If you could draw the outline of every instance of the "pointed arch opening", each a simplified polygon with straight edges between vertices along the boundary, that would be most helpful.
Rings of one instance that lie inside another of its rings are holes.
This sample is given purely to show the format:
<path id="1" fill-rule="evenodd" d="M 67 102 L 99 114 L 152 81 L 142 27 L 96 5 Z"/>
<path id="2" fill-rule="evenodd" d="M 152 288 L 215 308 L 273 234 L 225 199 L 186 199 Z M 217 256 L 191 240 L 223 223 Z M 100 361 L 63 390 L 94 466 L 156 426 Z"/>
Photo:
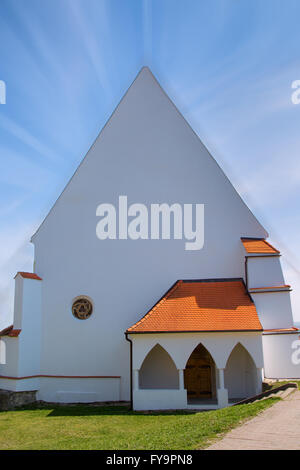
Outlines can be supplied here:
<path id="1" fill-rule="evenodd" d="M 196 403 L 203 400 L 216 400 L 216 366 L 213 358 L 207 349 L 200 343 L 194 350 L 187 361 L 185 370 L 184 371 L 184 384 L 187 391 L 188 403 Z"/>
<path id="2" fill-rule="evenodd" d="M 256 391 L 257 373 L 256 366 L 251 356 L 245 347 L 241 343 L 237 343 L 233 349 L 227 361 L 227 362 L 224 374 L 225 383 L 225 387 L 228 391 L 228 398 L 237 400 L 249 397 L 255 395 Z"/>
<path id="3" fill-rule="evenodd" d="M 179 382 L 178 371 L 173 360 L 166 350 L 160 345 L 156 344 L 146 356 L 139 372 L 139 389 L 179 389 Z"/>

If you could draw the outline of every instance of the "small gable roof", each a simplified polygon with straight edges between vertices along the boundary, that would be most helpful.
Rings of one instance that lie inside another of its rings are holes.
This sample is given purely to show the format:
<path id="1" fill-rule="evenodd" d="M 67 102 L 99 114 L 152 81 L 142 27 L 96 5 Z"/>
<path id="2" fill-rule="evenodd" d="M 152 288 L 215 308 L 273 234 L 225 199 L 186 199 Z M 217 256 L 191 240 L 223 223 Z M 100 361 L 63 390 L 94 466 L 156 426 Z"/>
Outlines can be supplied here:
<path id="1" fill-rule="evenodd" d="M 16 276 L 15 277 L 18 275 L 21 275 L 21 277 L 29 279 L 40 280 L 42 280 L 42 278 L 38 276 L 38 275 L 34 273 L 24 272 L 17 272 Z"/>
<path id="2" fill-rule="evenodd" d="M 252 238 L 242 237 L 241 240 L 245 249 L 247 253 L 254 254 L 279 254 L 280 252 L 264 239 L 262 238 Z"/>
<path id="3" fill-rule="evenodd" d="M 269 329 L 265 329 L 264 332 L 267 333 L 296 333 L 300 331 L 299 328 L 292 326 L 294 327 L 286 328 Z"/>
<path id="4" fill-rule="evenodd" d="M 126 333 L 196 332 L 231 331 L 261 331 L 262 327 L 254 304 L 246 289 L 242 279 L 216 279 L 214 280 L 178 280 L 171 288 L 142 319 L 129 328 Z"/>
<path id="5" fill-rule="evenodd" d="M 21 331 L 21 329 L 15 329 L 14 330 L 13 325 L 9 325 L 11 326 L 7 327 L 0 331 L 0 337 L 3 336 L 18 337 Z"/>

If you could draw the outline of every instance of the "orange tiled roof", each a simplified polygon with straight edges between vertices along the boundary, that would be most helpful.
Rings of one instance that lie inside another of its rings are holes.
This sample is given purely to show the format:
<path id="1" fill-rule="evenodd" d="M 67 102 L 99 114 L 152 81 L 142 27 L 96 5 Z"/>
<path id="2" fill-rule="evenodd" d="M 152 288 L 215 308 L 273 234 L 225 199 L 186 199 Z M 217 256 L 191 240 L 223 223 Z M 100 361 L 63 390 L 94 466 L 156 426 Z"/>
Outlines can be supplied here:
<path id="1" fill-rule="evenodd" d="M 21 329 L 12 329 L 8 334 L 8 336 L 13 337 L 18 337 L 21 332 Z"/>
<path id="2" fill-rule="evenodd" d="M 248 289 L 249 293 L 253 293 L 255 291 L 268 291 L 273 292 L 271 291 L 278 290 L 283 291 L 290 290 L 291 286 L 289 285 L 281 285 L 277 286 L 273 286 L 261 287 L 250 288 Z"/>
<path id="3" fill-rule="evenodd" d="M 289 288 L 292 286 L 288 285 L 278 285 L 276 286 L 259 287 L 251 288 L 249 288 L 249 291 L 253 290 L 264 289 L 280 289 Z"/>
<path id="4" fill-rule="evenodd" d="M 14 337 L 18 337 L 21 331 L 21 329 L 15 329 L 14 330 L 13 325 L 11 325 L 0 331 L 0 336 L 7 336 Z"/>
<path id="5" fill-rule="evenodd" d="M 258 254 L 279 254 L 280 252 L 276 249 L 268 242 L 264 239 L 253 238 L 249 238 L 243 237 L 241 240 L 247 253 Z"/>
<path id="6" fill-rule="evenodd" d="M 24 278 L 39 280 L 42 280 L 42 278 L 38 276 L 38 275 L 34 273 L 24 272 L 18 272 L 17 275 L 19 274 Z"/>
<path id="7" fill-rule="evenodd" d="M 261 331 L 262 327 L 254 304 L 247 292 L 242 279 L 204 280 L 195 281 L 179 280 L 143 318 L 127 330 L 128 333 L 165 332 L 213 331 Z"/>
<path id="8" fill-rule="evenodd" d="M 270 329 L 264 329 L 264 332 L 297 332 L 300 330 L 296 327 L 292 327 L 288 328 L 284 328 Z"/>

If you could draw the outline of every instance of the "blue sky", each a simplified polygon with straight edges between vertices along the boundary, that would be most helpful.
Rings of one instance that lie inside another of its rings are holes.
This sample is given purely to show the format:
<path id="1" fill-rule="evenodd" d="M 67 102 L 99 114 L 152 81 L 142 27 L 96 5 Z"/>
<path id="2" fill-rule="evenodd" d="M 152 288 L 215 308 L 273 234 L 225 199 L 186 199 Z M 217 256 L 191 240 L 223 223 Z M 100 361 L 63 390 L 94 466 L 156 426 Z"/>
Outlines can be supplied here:
<path id="1" fill-rule="evenodd" d="M 282 261 L 287 282 L 293 286 L 292 299 L 295 319 L 300 322 L 300 157 L 300 106 L 291 103 L 292 82 L 300 78 L 299 22 L 300 4 L 297 0 L 139 0 L 0 0 L 0 80 L 5 81 L 7 89 L 6 104 L 0 106 L 0 307 L 0 327 L 8 325 L 12 310 L 13 277 L 17 270 L 32 270 L 33 248 L 28 241 L 52 205 L 122 96 L 143 65 L 149 65 L 163 86 L 227 174 L 248 205 L 270 234 L 270 239 L 283 253 Z"/>

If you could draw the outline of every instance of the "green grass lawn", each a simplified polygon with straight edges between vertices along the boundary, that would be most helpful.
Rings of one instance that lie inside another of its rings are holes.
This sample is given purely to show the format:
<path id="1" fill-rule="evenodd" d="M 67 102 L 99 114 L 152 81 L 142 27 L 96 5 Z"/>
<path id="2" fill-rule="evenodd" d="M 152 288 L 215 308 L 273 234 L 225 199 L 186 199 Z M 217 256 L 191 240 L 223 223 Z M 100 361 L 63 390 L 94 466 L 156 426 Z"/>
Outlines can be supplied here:
<path id="1" fill-rule="evenodd" d="M 278 398 L 272 398 L 251 404 L 235 406 L 220 410 L 194 413 L 180 412 L 152 412 L 146 413 L 129 411 L 127 407 L 117 406 L 106 406 L 76 405 L 72 406 L 46 405 L 36 405 L 12 411 L 0 412 L 0 449 L 34 449 L 39 450 L 48 449 L 76 449 L 129 450 L 145 449 L 152 450 L 198 449 L 207 446 L 209 442 L 221 434 L 228 431 L 243 421 L 254 416 L 276 402 Z"/>
<path id="2" fill-rule="evenodd" d="M 300 389 L 300 382 L 299 380 L 295 380 L 291 379 L 292 380 L 278 381 L 277 381 L 271 384 L 268 384 L 264 383 L 263 390 L 265 391 L 273 389 L 280 386 L 291 382 L 296 383 L 297 383 L 299 391 Z"/>

